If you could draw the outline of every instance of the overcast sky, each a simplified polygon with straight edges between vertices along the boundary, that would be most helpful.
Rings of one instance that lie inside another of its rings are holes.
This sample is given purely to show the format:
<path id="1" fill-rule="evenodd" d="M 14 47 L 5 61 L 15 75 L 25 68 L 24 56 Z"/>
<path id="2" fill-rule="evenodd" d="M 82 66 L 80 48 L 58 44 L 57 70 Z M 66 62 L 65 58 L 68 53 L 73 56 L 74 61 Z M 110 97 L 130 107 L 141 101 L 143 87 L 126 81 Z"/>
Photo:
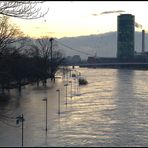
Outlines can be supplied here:
<path id="1" fill-rule="evenodd" d="M 59 38 L 64 37 L 71 37 L 87 35 L 94 34 L 98 34 L 117 30 L 117 16 L 120 14 L 129 13 L 133 15 L 135 15 L 135 20 L 138 24 L 142 25 L 142 28 L 135 27 L 136 30 L 139 31 L 142 29 L 148 30 L 148 1 L 117 1 L 119 2 L 113 1 L 47 1 L 42 5 L 42 9 L 46 9 L 49 8 L 49 11 L 47 15 L 43 18 L 33 20 L 13 19 L 15 22 L 20 28 L 24 33 L 32 37 L 35 37 L 46 36 Z"/>

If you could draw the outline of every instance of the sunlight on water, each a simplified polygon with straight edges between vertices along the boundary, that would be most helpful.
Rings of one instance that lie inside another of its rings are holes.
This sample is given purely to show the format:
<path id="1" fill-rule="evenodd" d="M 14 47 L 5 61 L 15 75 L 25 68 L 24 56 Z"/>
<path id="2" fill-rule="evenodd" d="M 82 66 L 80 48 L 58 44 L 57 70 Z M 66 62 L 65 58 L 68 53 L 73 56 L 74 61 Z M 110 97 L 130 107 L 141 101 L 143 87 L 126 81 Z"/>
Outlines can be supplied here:
<path id="1" fill-rule="evenodd" d="M 64 84 L 66 83 L 66 79 L 58 78 L 55 84 L 51 84 L 49 79 L 47 88 L 40 86 L 39 88 L 30 85 L 23 88 L 21 96 L 18 95 L 17 91 L 11 90 L 12 98 L 8 103 L 0 104 L 1 109 L 0 113 L 6 115 L 16 117 L 23 112 L 25 120 L 24 125 L 24 146 L 46 147 L 51 146 L 70 146 L 92 147 L 95 146 L 102 147 L 119 146 L 148 146 L 148 99 L 148 72 L 146 71 L 114 69 L 99 69 L 77 68 L 80 73 L 87 78 L 88 85 L 81 86 L 77 86 L 75 80 L 69 77 L 69 80 L 72 80 L 73 84 L 72 91 L 72 95 L 71 93 L 70 84 L 67 88 L 68 94 L 67 100 L 68 104 L 66 106 L 65 101 L 66 101 Z M 0 146 L 21 146 L 21 127 L 13 127 L 16 123 L 15 119 L 5 119 L 1 118 L 0 123 Z M 45 115 L 45 102 L 41 100 L 46 97 L 48 98 L 48 116 L 47 120 L 48 124 L 48 130 L 46 136 L 45 125 L 46 120 Z M 58 98 L 57 89 L 60 89 L 61 96 L 60 97 L 60 115 L 58 115 Z M 1 121 L 5 121 L 13 126 L 5 124 Z"/>

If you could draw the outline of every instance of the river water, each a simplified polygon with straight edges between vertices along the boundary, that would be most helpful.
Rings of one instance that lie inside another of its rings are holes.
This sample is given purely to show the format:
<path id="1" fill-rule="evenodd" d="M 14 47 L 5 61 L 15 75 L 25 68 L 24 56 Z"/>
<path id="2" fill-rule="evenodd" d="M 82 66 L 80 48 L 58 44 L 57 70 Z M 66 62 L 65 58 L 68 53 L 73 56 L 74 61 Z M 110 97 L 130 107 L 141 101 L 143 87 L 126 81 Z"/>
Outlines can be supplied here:
<path id="1" fill-rule="evenodd" d="M 46 89 L 42 85 L 38 88 L 33 85 L 29 85 L 22 89 L 22 93 L 20 97 L 17 90 L 10 90 L 11 98 L 8 103 L 0 103 L 0 146 L 22 146 L 22 129 L 21 123 L 16 124 L 16 117 L 22 114 L 24 115 L 23 140 L 24 146 L 43 147 L 55 146 L 66 147 L 109 147 L 118 146 L 139 147 L 148 146 L 148 71 L 117 69 L 105 69 L 77 68 L 76 70 L 80 72 L 82 76 L 86 78 L 88 82 L 88 85 L 81 86 L 77 86 L 77 81 L 70 77 L 66 78 L 58 78 L 53 85 L 49 80 Z M 47 134 L 45 130 L 46 122 L 46 110 L 45 101 L 41 100 L 47 96 Z M 67 105 L 65 104 L 66 98 L 66 86 L 63 85 L 68 81 L 72 80 L 72 90 L 70 82 L 67 88 Z M 60 116 L 58 113 L 58 94 L 57 89 L 60 89 Z M 73 96 L 71 99 L 71 90 Z"/>

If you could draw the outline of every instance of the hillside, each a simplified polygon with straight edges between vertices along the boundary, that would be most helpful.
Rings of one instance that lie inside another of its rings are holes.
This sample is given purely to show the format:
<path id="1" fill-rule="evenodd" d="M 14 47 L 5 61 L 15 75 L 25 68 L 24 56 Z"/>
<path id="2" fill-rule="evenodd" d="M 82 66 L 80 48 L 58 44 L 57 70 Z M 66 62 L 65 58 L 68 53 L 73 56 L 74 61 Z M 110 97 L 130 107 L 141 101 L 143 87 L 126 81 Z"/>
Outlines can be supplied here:
<path id="1" fill-rule="evenodd" d="M 77 37 L 66 37 L 58 39 L 58 41 L 74 49 L 76 49 L 85 52 L 92 54 L 90 55 L 95 55 L 95 53 L 96 53 L 98 57 L 116 57 L 117 45 L 117 32 L 111 32 L 107 33 L 99 35 L 79 36 Z M 63 50 L 66 56 L 72 56 L 76 54 L 78 54 L 82 57 L 81 58 L 85 59 L 89 56 L 72 50 L 68 48 L 67 48 L 60 44 L 59 47 L 62 51 Z M 142 36 L 141 32 L 136 32 L 135 35 L 135 51 L 141 51 L 142 41 Z M 148 34 L 145 34 L 145 50 L 148 51 Z"/>

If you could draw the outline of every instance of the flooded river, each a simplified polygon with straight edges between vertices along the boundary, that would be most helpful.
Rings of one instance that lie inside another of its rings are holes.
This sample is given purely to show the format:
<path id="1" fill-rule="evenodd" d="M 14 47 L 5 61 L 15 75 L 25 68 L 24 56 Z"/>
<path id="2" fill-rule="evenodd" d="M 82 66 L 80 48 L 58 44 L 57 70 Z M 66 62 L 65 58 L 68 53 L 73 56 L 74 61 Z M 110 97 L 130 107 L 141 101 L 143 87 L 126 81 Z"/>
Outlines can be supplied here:
<path id="1" fill-rule="evenodd" d="M 0 146 L 22 146 L 22 123 L 16 124 L 16 117 L 22 114 L 24 115 L 23 130 L 23 146 L 42 147 L 57 146 L 68 147 L 91 147 L 95 146 L 102 147 L 125 146 L 137 147 L 148 146 L 148 71 L 144 71 L 120 69 L 101 69 L 79 68 L 77 69 L 87 80 L 89 84 L 82 86 L 77 86 L 77 81 L 71 77 L 65 78 L 57 78 L 55 84 L 53 84 L 48 80 L 47 88 L 44 88 L 41 84 L 39 88 L 34 85 L 29 85 L 23 88 L 21 96 L 19 96 L 17 90 L 10 90 L 11 98 L 8 102 L 4 102 L 0 104 Z M 58 113 L 58 94 L 57 89 L 60 89 L 60 116 Z M 45 130 L 46 126 L 46 101 L 41 100 L 47 97 L 47 134 Z M 71 82 L 67 87 L 67 105 L 65 104 L 66 100 L 66 86 L 67 80 L 72 82 L 72 90 L 71 87 Z"/>

